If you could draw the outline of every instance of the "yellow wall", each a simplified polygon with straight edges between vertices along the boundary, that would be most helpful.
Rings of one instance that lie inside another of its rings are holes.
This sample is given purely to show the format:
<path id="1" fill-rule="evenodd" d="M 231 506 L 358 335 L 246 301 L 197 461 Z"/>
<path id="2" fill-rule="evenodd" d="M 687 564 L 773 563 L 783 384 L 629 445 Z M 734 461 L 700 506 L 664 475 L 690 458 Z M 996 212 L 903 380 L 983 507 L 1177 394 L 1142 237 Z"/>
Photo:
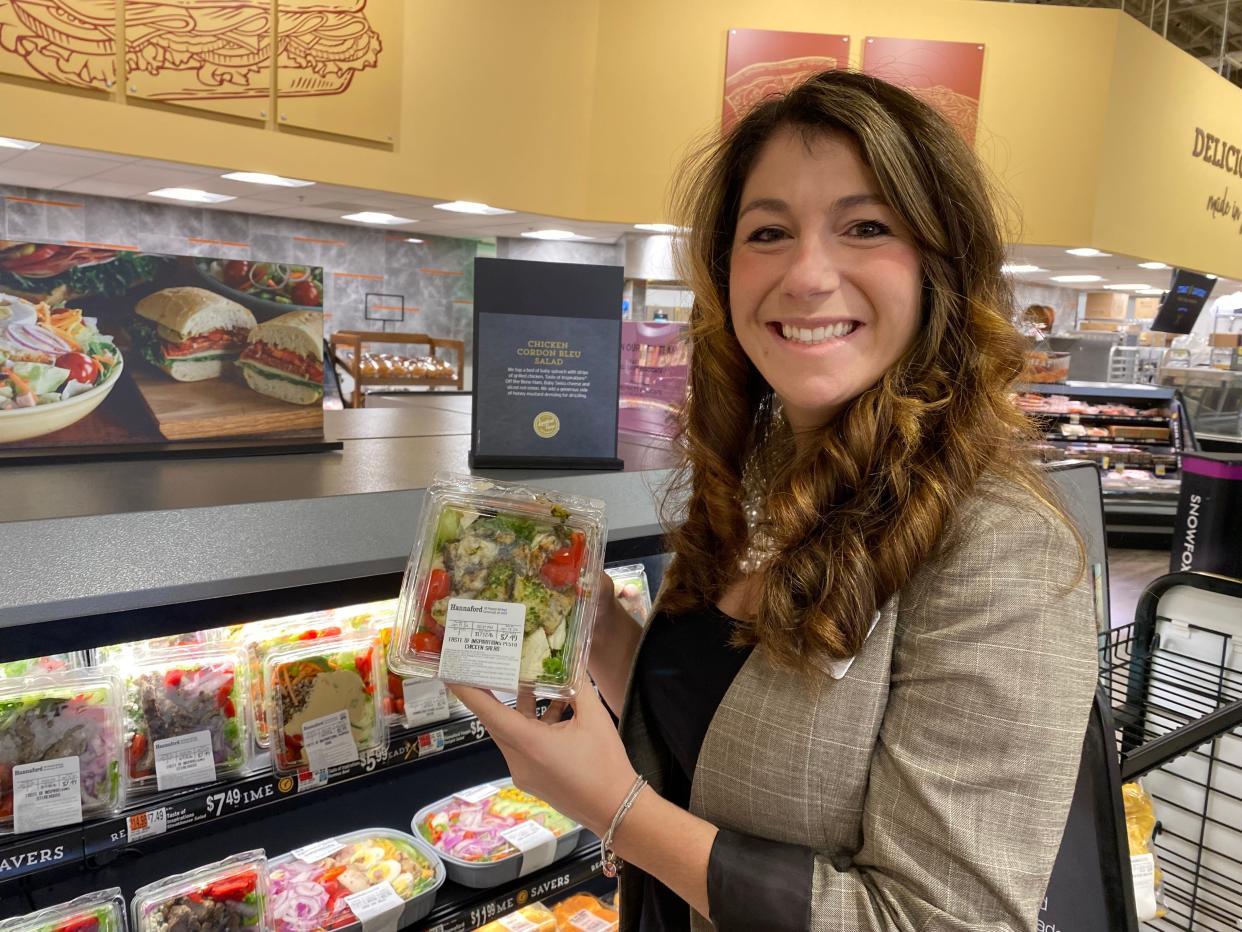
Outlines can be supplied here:
<path id="1" fill-rule="evenodd" d="M 812 0 L 520 0 L 372 0 L 406 3 L 403 42 L 405 61 L 401 99 L 393 102 L 397 140 L 391 148 L 299 134 L 17 82 L 0 82 L 0 134 L 150 157 L 283 174 L 415 195 L 476 200 L 522 210 L 581 219 L 634 222 L 664 219 L 668 178 L 689 143 L 718 126 L 727 31 L 731 27 L 848 33 L 856 66 L 867 35 L 915 36 L 986 44 L 978 149 L 1022 215 L 1013 239 L 1028 243 L 1095 246 L 1242 277 L 1242 243 L 1224 221 L 1210 223 L 1202 202 L 1230 176 L 1189 156 L 1195 124 L 1242 144 L 1242 129 L 1230 130 L 1242 93 L 1119 11 L 956 0 Z"/>
<path id="2" fill-rule="evenodd" d="M 1242 148 L 1242 92 L 1203 64 L 1172 47 L 1128 17 L 1120 25 L 1096 199 L 1096 219 L 1093 246 L 1234 278 L 1242 277 L 1242 220 L 1215 218 L 1205 209 L 1209 197 L 1227 194 L 1231 202 L 1242 206 L 1242 179 L 1191 155 L 1198 127 Z"/>

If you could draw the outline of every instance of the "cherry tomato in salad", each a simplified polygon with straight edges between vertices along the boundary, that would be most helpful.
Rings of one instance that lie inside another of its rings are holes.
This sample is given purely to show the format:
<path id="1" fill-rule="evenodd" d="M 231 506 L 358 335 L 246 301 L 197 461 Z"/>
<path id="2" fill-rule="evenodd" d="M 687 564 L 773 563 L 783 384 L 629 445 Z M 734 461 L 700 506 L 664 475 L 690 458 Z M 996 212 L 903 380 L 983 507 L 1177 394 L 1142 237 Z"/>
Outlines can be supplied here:
<path id="1" fill-rule="evenodd" d="M 165 672 L 164 680 L 167 687 L 175 688 L 180 685 L 183 675 L 183 671 L 179 669 L 172 669 Z"/>
<path id="2" fill-rule="evenodd" d="M 75 381 L 87 384 L 94 384 L 101 371 L 100 364 L 94 359 L 82 353 L 76 352 L 69 352 L 58 356 L 55 361 L 57 367 L 69 370 L 69 380 Z"/>
<path id="3" fill-rule="evenodd" d="M 365 653 L 356 657 L 354 661 L 355 669 L 365 681 L 369 681 L 371 677 L 373 658 L 373 648 L 369 648 Z"/>
<path id="4" fill-rule="evenodd" d="M 553 589 L 562 590 L 567 588 L 575 583 L 579 574 L 579 568 L 568 562 L 555 562 L 550 560 L 541 567 L 540 574 L 544 582 Z"/>
<path id="5" fill-rule="evenodd" d="M 419 631 L 414 634 L 412 638 L 412 646 L 415 651 L 421 653 L 440 653 L 442 645 L 441 637 L 429 631 Z"/>
<path id="6" fill-rule="evenodd" d="M 312 280 L 306 279 L 293 284 L 291 291 L 291 298 L 295 304 L 305 306 L 322 306 L 322 293 L 319 285 Z"/>
<path id="7" fill-rule="evenodd" d="M 224 263 L 222 270 L 222 280 L 231 287 L 237 288 L 248 283 L 250 272 L 250 262 L 242 260 L 231 260 Z"/>
<path id="8" fill-rule="evenodd" d="M 429 605 L 449 596 L 451 591 L 451 581 L 447 569 L 437 568 L 431 571 L 428 588 L 427 603 Z"/>
<path id="9" fill-rule="evenodd" d="M 137 767 L 145 756 L 148 744 L 147 736 L 143 733 L 136 733 L 132 738 L 129 750 L 131 766 L 131 770 Z"/>
<path id="10" fill-rule="evenodd" d="M 217 900 L 240 900 L 255 890 L 256 883 L 254 875 L 241 875 L 216 882 L 208 886 L 206 891 L 209 896 Z"/>
<path id="11" fill-rule="evenodd" d="M 95 917 L 88 916 L 79 918 L 72 919 L 57 926 L 56 932 L 98 932 L 100 928 L 99 920 Z"/>

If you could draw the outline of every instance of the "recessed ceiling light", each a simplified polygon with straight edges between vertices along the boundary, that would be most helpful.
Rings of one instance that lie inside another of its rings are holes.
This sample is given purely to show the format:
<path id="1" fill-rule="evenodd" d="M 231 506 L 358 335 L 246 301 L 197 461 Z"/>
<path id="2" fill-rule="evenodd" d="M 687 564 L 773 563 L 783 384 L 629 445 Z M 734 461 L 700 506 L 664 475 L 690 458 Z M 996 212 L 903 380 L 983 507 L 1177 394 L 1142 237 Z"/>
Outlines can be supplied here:
<path id="1" fill-rule="evenodd" d="M 492 207 L 486 204 L 467 201 L 455 201 L 432 205 L 437 209 L 470 214 L 487 215 L 494 215 L 514 213 L 514 211 L 505 209 Z"/>
<path id="2" fill-rule="evenodd" d="M 238 171 L 227 173 L 221 176 L 225 179 L 247 183 L 273 186 L 290 187 L 302 187 L 314 185 L 313 181 L 300 180 L 267 173 Z"/>
<path id="3" fill-rule="evenodd" d="M 521 233 L 523 237 L 547 240 L 570 240 L 591 239 L 591 237 L 581 236 L 570 231 L 551 229 L 529 231 Z"/>
<path id="4" fill-rule="evenodd" d="M 1091 247 L 1079 247 L 1065 250 L 1067 253 L 1078 257 L 1108 257 L 1113 255 Z"/>
<path id="5" fill-rule="evenodd" d="M 1161 262 L 1156 262 L 1142 262 L 1138 264 L 1138 267 L 1150 270 L 1165 270 L 1170 268 L 1170 266 Z"/>
<path id="6" fill-rule="evenodd" d="M 1136 294 L 1145 295 L 1151 295 L 1158 296 L 1164 294 L 1164 290 L 1159 288 L 1147 288 L 1136 292 Z"/>
<path id="7" fill-rule="evenodd" d="M 647 232 L 662 233 L 669 234 L 681 232 L 685 232 L 686 229 L 673 224 L 663 223 L 642 223 L 633 225 L 635 229 Z"/>
<path id="8" fill-rule="evenodd" d="M 219 203 L 234 200 L 234 196 L 219 194 L 191 188 L 172 187 L 159 189 L 147 193 L 152 196 L 195 203 Z"/>
<path id="9" fill-rule="evenodd" d="M 424 240 L 417 238 L 411 237 L 407 237 L 405 240 L 406 242 L 414 244 L 423 244 Z"/>
<path id="10" fill-rule="evenodd" d="M 1146 290 L 1152 287 L 1144 283 L 1126 283 L 1124 284 L 1109 284 L 1104 286 L 1106 289 L 1122 291 L 1133 291 Z"/>
<path id="11" fill-rule="evenodd" d="M 1207 273 L 1206 272 L 1206 276 L 1208 279 L 1215 280 L 1218 278 L 1215 274 Z"/>
<path id="12" fill-rule="evenodd" d="M 1099 282 L 1104 280 L 1102 276 L 1094 275 L 1062 275 L 1050 277 L 1052 281 L 1060 283 L 1080 283 Z"/>
<path id="13" fill-rule="evenodd" d="M 1006 274 L 1025 274 L 1046 271 L 1039 266 L 1030 264 L 1007 264 L 1002 266 L 1001 271 Z"/>
<path id="14" fill-rule="evenodd" d="M 414 219 L 397 216 L 385 212 L 367 211 L 342 215 L 341 219 L 370 224 L 389 225 L 415 223 Z"/>
<path id="15" fill-rule="evenodd" d="M 29 150 L 38 147 L 41 143 L 6 137 L 0 137 L 0 148 L 9 148 L 25 150 Z"/>

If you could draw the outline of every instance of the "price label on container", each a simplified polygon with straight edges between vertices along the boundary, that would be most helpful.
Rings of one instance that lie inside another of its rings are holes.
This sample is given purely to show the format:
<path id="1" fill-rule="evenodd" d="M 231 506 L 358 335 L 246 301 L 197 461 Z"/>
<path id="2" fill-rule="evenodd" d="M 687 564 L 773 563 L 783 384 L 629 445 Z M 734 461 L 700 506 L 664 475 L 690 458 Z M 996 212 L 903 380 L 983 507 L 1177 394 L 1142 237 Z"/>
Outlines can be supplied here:
<path id="1" fill-rule="evenodd" d="M 446 720 L 450 717 L 448 695 L 444 683 L 437 679 L 410 678 L 403 681 L 403 696 L 406 726 L 411 728 Z"/>
<path id="2" fill-rule="evenodd" d="M 216 773 L 212 737 L 208 730 L 195 732 L 154 741 L 155 766 L 158 790 L 162 791 L 216 781 Z"/>
<path id="3" fill-rule="evenodd" d="M 495 795 L 498 791 L 497 787 L 491 784 L 484 784 L 455 794 L 453 797 L 469 804 L 476 804 L 488 799 Z"/>
<path id="4" fill-rule="evenodd" d="M 617 928 L 617 924 L 604 919 L 586 909 L 582 909 L 570 916 L 568 920 L 569 930 L 578 930 L 578 932 L 613 932 Z"/>
<path id="5" fill-rule="evenodd" d="M 390 882 L 385 881 L 360 892 L 346 896 L 343 900 L 361 923 L 363 932 L 397 932 L 401 916 L 406 902 L 396 893 Z"/>
<path id="6" fill-rule="evenodd" d="M 537 932 L 546 927 L 529 920 L 519 913 L 515 913 L 500 918 L 495 921 L 508 932 Z"/>
<path id="7" fill-rule="evenodd" d="M 438 676 L 445 682 L 460 683 L 477 687 L 517 692 L 518 686 L 526 608 L 524 604 L 452 598 L 448 606 Z"/>
<path id="8" fill-rule="evenodd" d="M 324 771 L 332 767 L 357 763 L 360 759 L 357 745 L 352 734 L 348 712 L 343 709 L 328 715 L 305 722 L 302 732 L 304 749 L 309 769 L 314 772 Z"/>
<path id="9" fill-rule="evenodd" d="M 83 820 L 80 783 L 80 762 L 77 756 L 16 765 L 12 769 L 12 785 L 14 829 L 17 834 L 78 823 Z"/>
<path id="10" fill-rule="evenodd" d="M 557 843 L 557 836 L 544 826 L 535 821 L 525 821 L 515 826 L 501 831 L 500 835 L 522 853 L 522 864 L 518 876 L 522 876 L 550 865 L 555 859 Z"/>
<path id="11" fill-rule="evenodd" d="M 334 839 L 328 839 L 295 849 L 291 852 L 296 859 L 308 864 L 314 864 L 333 855 L 343 849 L 343 845 Z"/>

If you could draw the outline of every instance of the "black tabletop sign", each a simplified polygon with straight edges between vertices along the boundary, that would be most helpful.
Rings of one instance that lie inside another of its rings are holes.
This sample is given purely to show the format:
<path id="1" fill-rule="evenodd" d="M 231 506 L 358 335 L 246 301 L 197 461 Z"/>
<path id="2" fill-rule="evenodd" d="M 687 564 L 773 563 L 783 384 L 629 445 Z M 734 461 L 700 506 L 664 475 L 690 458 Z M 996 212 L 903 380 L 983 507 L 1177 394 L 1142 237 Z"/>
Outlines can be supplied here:
<path id="1" fill-rule="evenodd" d="M 1206 303 L 1215 283 L 1215 278 L 1182 269 L 1174 269 L 1171 286 L 1164 297 L 1158 312 L 1150 327 L 1152 331 L 1180 334 L 1189 334 Z"/>
<path id="2" fill-rule="evenodd" d="M 471 466 L 482 468 L 507 467 L 620 469 L 624 464 L 616 457 L 623 271 L 622 267 L 481 258 L 475 260 Z"/>

